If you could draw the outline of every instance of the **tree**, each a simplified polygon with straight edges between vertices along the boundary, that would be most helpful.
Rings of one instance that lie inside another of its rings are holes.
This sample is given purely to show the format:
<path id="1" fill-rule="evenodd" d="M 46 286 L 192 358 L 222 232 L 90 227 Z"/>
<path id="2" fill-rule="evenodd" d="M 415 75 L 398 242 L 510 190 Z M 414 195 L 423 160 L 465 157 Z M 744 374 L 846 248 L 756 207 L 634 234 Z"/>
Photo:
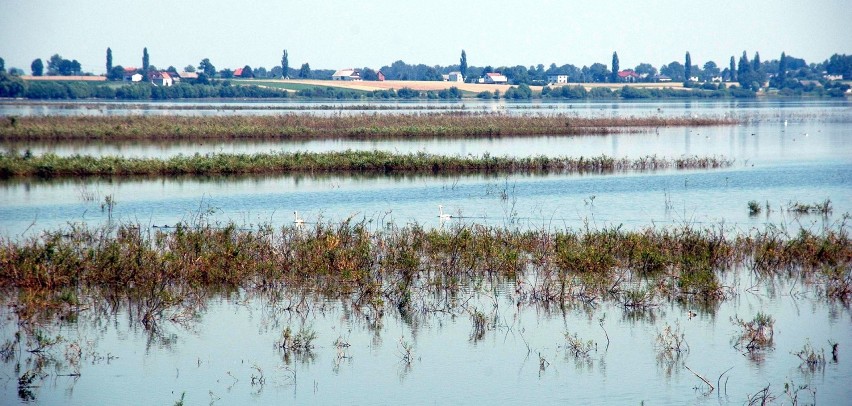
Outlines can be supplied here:
<path id="1" fill-rule="evenodd" d="M 647 78 L 651 78 L 657 74 L 657 69 L 648 63 L 641 63 L 636 66 L 634 70 L 640 77 Z"/>
<path id="2" fill-rule="evenodd" d="M 787 69 L 787 58 L 785 52 L 782 52 L 779 63 L 779 68 L 777 74 L 778 79 L 779 83 L 783 84 L 786 80 Z"/>
<path id="3" fill-rule="evenodd" d="M 619 60 L 618 56 L 616 52 L 613 52 L 612 59 L 612 71 L 610 81 L 614 83 L 618 82 L 619 76 L 618 77 L 619 67 Z"/>
<path id="4" fill-rule="evenodd" d="M 244 65 L 241 76 L 243 78 L 253 78 L 254 76 L 252 68 L 248 65 Z"/>
<path id="5" fill-rule="evenodd" d="M 462 77 L 467 77 L 467 73 L 468 67 L 466 53 L 464 49 L 461 51 L 460 64 L 460 72 L 462 75 Z"/>
<path id="6" fill-rule="evenodd" d="M 757 82 L 759 86 L 763 86 L 763 84 L 766 80 L 766 74 L 761 62 L 760 57 L 758 52 L 754 52 L 756 53 L 752 62 L 753 82 Z"/>
<path id="7" fill-rule="evenodd" d="M 298 75 L 299 78 L 304 78 L 302 79 L 310 78 L 311 72 L 311 71 L 310 67 L 308 63 L 303 63 L 300 68 Z"/>
<path id="8" fill-rule="evenodd" d="M 149 55 L 147 49 L 147 48 L 146 46 L 143 50 L 142 69 L 143 71 L 147 71 L 149 67 Z"/>
<path id="9" fill-rule="evenodd" d="M 226 79 L 234 78 L 233 71 L 227 68 L 220 71 L 219 72 L 220 77 Z"/>
<path id="10" fill-rule="evenodd" d="M 362 69 L 361 74 L 361 79 L 365 81 L 377 81 L 378 79 L 378 75 L 376 71 L 370 68 L 366 67 Z"/>
<path id="11" fill-rule="evenodd" d="M 286 79 L 290 76 L 288 74 L 289 68 L 288 53 L 286 49 L 284 49 L 281 61 L 282 75 L 282 79 Z"/>
<path id="12" fill-rule="evenodd" d="M 703 72 L 702 79 L 705 81 L 709 81 L 720 74 L 720 70 L 714 61 L 709 61 L 704 64 L 703 68 Z"/>
<path id="13" fill-rule="evenodd" d="M 605 82 L 611 77 L 611 72 L 607 69 L 606 65 L 599 63 L 593 63 L 588 69 L 589 76 L 593 82 Z"/>
<path id="14" fill-rule="evenodd" d="M 48 75 L 59 75 L 66 76 L 78 74 L 80 73 L 81 69 L 80 63 L 76 60 L 71 61 L 63 58 L 59 54 L 55 54 L 48 60 Z"/>
<path id="15" fill-rule="evenodd" d="M 199 64 L 198 69 L 203 72 L 206 76 L 211 78 L 215 75 L 216 71 L 215 67 L 208 58 L 204 58 Z"/>
<path id="16" fill-rule="evenodd" d="M 754 80 L 753 68 L 752 64 L 748 60 L 746 51 L 744 51 L 738 63 L 737 71 L 737 75 L 738 81 L 743 89 L 752 89 Z"/>
<path id="17" fill-rule="evenodd" d="M 44 69 L 44 65 L 41 59 L 37 57 L 31 64 L 32 75 L 35 76 L 43 76 Z"/>
<path id="18" fill-rule="evenodd" d="M 3 58 L 1 56 L 0 58 L 0 72 L 5 72 L 5 62 Z"/>
<path id="19" fill-rule="evenodd" d="M 189 72 L 191 73 L 196 71 L 196 69 L 195 67 L 191 65 L 186 65 L 188 66 L 184 67 L 184 72 Z"/>
<path id="20" fill-rule="evenodd" d="M 692 66 L 690 53 L 687 51 L 685 55 L 684 74 L 684 82 L 688 82 L 691 80 L 692 74 Z"/>
<path id="21" fill-rule="evenodd" d="M 110 80 L 123 80 L 124 76 L 124 68 L 120 65 L 116 66 L 115 66 L 107 73 L 109 81 Z"/>
<path id="22" fill-rule="evenodd" d="M 737 81 L 737 75 L 736 77 L 737 72 L 736 67 L 735 60 L 734 56 L 731 56 L 730 60 L 729 69 L 731 77 L 730 76 L 730 81 Z"/>
<path id="23" fill-rule="evenodd" d="M 113 65 L 113 60 L 111 48 L 108 47 L 106 51 L 106 73 L 108 74 L 112 71 Z"/>
<path id="24" fill-rule="evenodd" d="M 660 73 L 664 75 L 669 76 L 673 81 L 677 82 L 681 82 L 685 81 L 685 69 L 683 65 L 677 61 L 673 61 L 667 65 L 663 65 L 660 69 Z"/>

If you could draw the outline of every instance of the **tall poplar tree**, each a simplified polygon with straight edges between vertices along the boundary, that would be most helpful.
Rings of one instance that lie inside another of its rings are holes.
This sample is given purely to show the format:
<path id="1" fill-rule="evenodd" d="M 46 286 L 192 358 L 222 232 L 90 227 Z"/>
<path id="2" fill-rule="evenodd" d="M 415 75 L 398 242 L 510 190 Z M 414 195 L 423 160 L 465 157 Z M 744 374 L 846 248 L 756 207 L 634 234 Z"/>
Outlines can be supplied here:
<path id="1" fill-rule="evenodd" d="M 614 83 L 618 81 L 619 63 L 617 52 L 613 52 L 612 61 L 612 69 L 610 81 Z"/>
<path id="2" fill-rule="evenodd" d="M 286 49 L 284 49 L 283 52 L 281 61 L 282 71 L 282 79 L 284 79 L 288 78 L 289 62 L 288 57 L 288 53 Z"/>
<path id="3" fill-rule="evenodd" d="M 730 62 L 729 70 L 730 72 L 730 81 L 737 81 L 737 73 L 735 61 L 735 57 L 731 55 Z"/>
<path id="4" fill-rule="evenodd" d="M 461 50 L 460 65 L 460 72 L 462 75 L 462 77 L 466 78 L 467 76 L 467 71 L 468 67 L 466 54 L 465 50 Z"/>
<path id="5" fill-rule="evenodd" d="M 142 66 L 143 71 L 147 71 L 149 66 L 149 55 L 147 50 L 147 46 L 143 49 L 143 53 Z"/>
<path id="6" fill-rule="evenodd" d="M 111 48 L 108 47 L 106 51 L 106 71 L 108 75 L 109 75 L 112 70 L 113 66 L 113 64 L 112 53 Z"/>
<path id="7" fill-rule="evenodd" d="M 787 58 L 785 52 L 782 52 L 779 63 L 779 68 L 777 74 L 778 80 L 781 85 L 786 81 L 787 65 Z"/>
<path id="8" fill-rule="evenodd" d="M 685 55 L 684 74 L 684 82 L 688 82 L 691 80 L 692 74 L 692 68 L 691 70 L 692 65 L 690 53 L 687 51 Z"/>

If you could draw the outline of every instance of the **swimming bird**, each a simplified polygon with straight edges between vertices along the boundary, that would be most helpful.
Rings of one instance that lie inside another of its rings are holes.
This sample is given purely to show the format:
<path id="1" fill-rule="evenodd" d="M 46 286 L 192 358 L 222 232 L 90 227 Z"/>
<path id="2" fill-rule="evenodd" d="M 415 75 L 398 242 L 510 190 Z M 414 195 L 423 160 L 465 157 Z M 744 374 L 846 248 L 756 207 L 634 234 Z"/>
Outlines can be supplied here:
<path id="1" fill-rule="evenodd" d="M 293 223 L 297 225 L 302 225 L 305 223 L 303 219 L 300 218 L 297 211 L 294 211 L 294 219 Z"/>
<path id="2" fill-rule="evenodd" d="M 443 211 L 443 205 L 439 205 L 439 213 L 438 218 L 442 220 L 444 220 L 452 218 L 453 217 L 449 214 L 445 214 Z"/>

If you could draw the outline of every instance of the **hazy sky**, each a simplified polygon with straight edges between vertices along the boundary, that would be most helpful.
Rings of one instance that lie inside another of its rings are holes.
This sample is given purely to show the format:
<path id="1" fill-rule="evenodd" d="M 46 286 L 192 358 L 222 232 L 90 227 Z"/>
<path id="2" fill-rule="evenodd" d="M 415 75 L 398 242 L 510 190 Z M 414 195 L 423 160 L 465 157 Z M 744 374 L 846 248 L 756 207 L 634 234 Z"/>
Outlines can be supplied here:
<path id="1" fill-rule="evenodd" d="M 782 52 L 817 63 L 836 53 L 852 54 L 852 0 L 721 0 L 712 2 L 683 0 L 623 1 L 568 1 L 532 0 L 520 1 L 436 0 L 414 1 L 390 0 L 338 0 L 316 1 L 267 0 L 193 1 L 0 0 L 0 54 L 8 67 L 19 67 L 29 73 L 31 61 L 58 53 L 67 59 L 78 59 L 84 70 L 102 74 L 105 69 L 105 49 L 112 48 L 114 65 L 140 67 L 143 47 L 148 47 L 151 64 L 158 67 L 196 65 L 206 57 L 219 69 L 250 66 L 270 68 L 279 64 L 283 48 L 288 50 L 291 68 L 306 62 L 315 70 L 348 67 L 381 67 L 397 60 L 430 65 L 458 64 L 460 51 L 465 48 L 470 66 L 575 64 L 581 66 L 599 62 L 610 65 L 612 52 L 617 50 L 622 70 L 645 61 L 657 66 L 676 60 L 682 63 L 685 51 L 690 51 L 693 63 L 701 66 L 710 59 L 725 67 L 731 55 L 760 52 L 762 60 L 777 59 Z"/>

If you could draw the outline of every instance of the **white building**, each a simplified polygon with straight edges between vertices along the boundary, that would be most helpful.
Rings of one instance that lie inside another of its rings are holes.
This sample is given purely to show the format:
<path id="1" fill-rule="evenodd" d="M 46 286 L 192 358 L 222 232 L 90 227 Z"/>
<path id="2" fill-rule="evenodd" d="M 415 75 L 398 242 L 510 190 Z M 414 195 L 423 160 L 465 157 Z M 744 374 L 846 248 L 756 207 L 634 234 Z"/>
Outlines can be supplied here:
<path id="1" fill-rule="evenodd" d="M 335 72 L 332 76 L 332 80 L 337 81 L 359 81 L 363 79 L 361 79 L 360 70 L 350 68 L 342 69 Z"/>
<path id="2" fill-rule="evenodd" d="M 464 78 L 461 72 L 456 71 L 454 72 L 450 72 L 447 80 L 451 82 L 464 82 Z"/>
<path id="3" fill-rule="evenodd" d="M 568 75 L 566 74 L 560 73 L 557 73 L 553 74 L 548 74 L 547 77 L 547 82 L 550 84 L 559 84 L 568 83 Z"/>
<path id="4" fill-rule="evenodd" d="M 500 73 L 487 73 L 484 78 L 483 82 L 487 84 L 504 84 L 508 83 L 508 78 Z"/>

